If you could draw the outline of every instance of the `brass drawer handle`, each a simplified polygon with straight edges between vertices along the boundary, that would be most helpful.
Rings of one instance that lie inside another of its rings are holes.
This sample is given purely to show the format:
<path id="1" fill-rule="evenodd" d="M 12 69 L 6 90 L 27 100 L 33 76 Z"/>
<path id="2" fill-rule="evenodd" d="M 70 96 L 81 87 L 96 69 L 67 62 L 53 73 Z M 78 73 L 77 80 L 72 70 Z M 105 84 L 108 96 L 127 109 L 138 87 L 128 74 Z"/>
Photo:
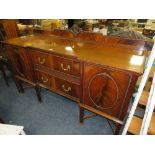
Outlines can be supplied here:
<path id="1" fill-rule="evenodd" d="M 44 64 L 46 60 L 47 59 L 43 58 L 41 59 L 39 56 L 38 60 L 40 64 Z"/>
<path id="2" fill-rule="evenodd" d="M 67 92 L 71 91 L 71 87 L 69 87 L 66 89 L 64 84 L 63 83 L 62 88 L 65 92 Z"/>
<path id="3" fill-rule="evenodd" d="M 43 83 L 47 83 L 48 82 L 48 78 L 44 79 L 44 77 L 41 77 Z"/>
<path id="4" fill-rule="evenodd" d="M 64 66 L 65 65 L 61 64 L 61 67 L 63 71 L 69 71 L 71 68 L 70 64 L 69 66 L 68 64 L 66 68 L 64 68 Z"/>

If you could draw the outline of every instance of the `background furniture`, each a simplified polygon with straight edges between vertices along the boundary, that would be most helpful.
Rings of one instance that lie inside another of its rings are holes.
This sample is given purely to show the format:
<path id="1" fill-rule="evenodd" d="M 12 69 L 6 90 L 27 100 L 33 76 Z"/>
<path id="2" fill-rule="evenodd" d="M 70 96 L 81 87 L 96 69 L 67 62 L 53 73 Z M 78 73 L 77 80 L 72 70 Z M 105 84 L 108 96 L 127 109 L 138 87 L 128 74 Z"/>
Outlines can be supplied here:
<path id="1" fill-rule="evenodd" d="M 115 134 L 119 134 L 120 125 L 123 125 L 123 120 L 126 114 L 138 77 L 143 73 L 145 61 L 143 53 L 145 42 L 137 40 L 129 40 L 118 38 L 103 38 L 103 41 L 90 41 L 85 39 L 73 38 L 56 37 L 52 35 L 35 34 L 33 35 L 12 39 L 5 42 L 5 45 L 12 62 L 13 67 L 15 71 L 15 79 L 18 81 L 23 81 L 28 83 L 35 88 L 39 101 L 41 101 L 40 88 L 45 88 L 75 101 L 79 103 L 80 111 L 80 122 L 82 123 L 85 118 L 90 118 L 84 115 L 84 111 L 88 110 L 94 113 L 102 116 L 116 123 L 117 128 L 116 129 Z M 136 58 L 140 59 L 140 63 L 136 64 Z M 17 81 L 19 89 L 23 87 Z"/>
<path id="2" fill-rule="evenodd" d="M 8 78 L 9 80 L 10 76 L 9 78 L 6 73 L 6 69 L 9 69 L 7 70 L 11 71 L 12 74 L 12 68 L 9 60 L 8 57 L 3 54 L 6 54 L 6 52 L 0 55 L 0 69 L 2 73 L 2 75 L 7 86 L 9 86 Z"/>
<path id="3" fill-rule="evenodd" d="M 3 35 L 5 39 L 15 38 L 15 37 L 19 36 L 17 25 L 16 20 L 0 20 L 0 30 Z"/>
<path id="4" fill-rule="evenodd" d="M 0 28 L 1 36 L 1 40 L 5 40 L 13 38 L 18 37 L 18 32 L 16 20 L 0 20 Z M 6 74 L 6 69 L 8 69 L 11 73 L 12 74 L 13 74 L 11 64 L 10 66 L 10 61 L 7 54 L 6 49 L 6 47 L 5 49 L 1 43 L 0 48 L 0 69 L 4 78 L 6 85 L 9 86 L 8 80 L 9 76 L 8 78 Z"/>
<path id="5" fill-rule="evenodd" d="M 149 29 L 145 29 L 144 27 L 142 34 L 143 32 L 143 36 L 144 35 L 147 37 L 152 39 L 155 35 L 155 30 Z"/>

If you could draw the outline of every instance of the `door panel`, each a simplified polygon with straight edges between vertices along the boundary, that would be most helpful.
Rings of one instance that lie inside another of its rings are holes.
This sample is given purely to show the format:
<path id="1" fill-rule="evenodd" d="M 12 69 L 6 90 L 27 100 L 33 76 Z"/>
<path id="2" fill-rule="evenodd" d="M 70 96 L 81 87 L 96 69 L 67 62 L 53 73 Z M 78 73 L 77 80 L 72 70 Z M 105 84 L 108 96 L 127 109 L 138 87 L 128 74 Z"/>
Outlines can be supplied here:
<path id="1" fill-rule="evenodd" d="M 131 77 L 128 73 L 121 71 L 116 70 L 107 68 L 108 67 L 99 67 L 88 64 L 84 66 L 84 104 L 88 106 L 92 107 L 103 112 L 111 115 L 117 118 L 119 118 L 119 116 L 122 110 L 126 95 L 127 95 L 128 89 L 131 83 Z"/>

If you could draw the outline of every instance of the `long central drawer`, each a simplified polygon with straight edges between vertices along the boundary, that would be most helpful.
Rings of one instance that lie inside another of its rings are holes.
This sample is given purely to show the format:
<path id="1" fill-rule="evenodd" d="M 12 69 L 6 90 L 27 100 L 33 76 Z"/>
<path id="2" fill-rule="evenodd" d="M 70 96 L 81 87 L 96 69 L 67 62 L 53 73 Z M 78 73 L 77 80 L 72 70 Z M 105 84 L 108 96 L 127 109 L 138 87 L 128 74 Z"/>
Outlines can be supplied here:
<path id="1" fill-rule="evenodd" d="M 36 65 L 47 67 L 48 69 L 52 69 L 68 74 L 73 75 L 79 77 L 80 75 L 80 62 L 76 60 L 67 58 L 66 57 L 56 56 L 56 55 L 43 52 L 42 52 L 35 50 L 31 50 L 31 53 L 30 51 L 32 58 L 33 64 Z"/>

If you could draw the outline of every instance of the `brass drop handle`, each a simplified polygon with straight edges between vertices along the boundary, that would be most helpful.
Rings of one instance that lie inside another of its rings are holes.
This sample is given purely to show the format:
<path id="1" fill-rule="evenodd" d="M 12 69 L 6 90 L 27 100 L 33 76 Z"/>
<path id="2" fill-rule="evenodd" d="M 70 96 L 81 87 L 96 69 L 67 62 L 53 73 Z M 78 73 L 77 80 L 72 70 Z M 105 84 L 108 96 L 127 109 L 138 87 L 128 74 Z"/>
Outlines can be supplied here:
<path id="1" fill-rule="evenodd" d="M 66 68 L 64 68 L 64 66 L 65 65 L 61 64 L 61 67 L 63 71 L 69 71 L 71 68 L 70 64 L 69 66 L 68 64 Z"/>
<path id="2" fill-rule="evenodd" d="M 63 83 L 62 88 L 65 92 L 67 92 L 71 91 L 71 87 L 65 88 L 65 85 Z"/>
<path id="3" fill-rule="evenodd" d="M 43 58 L 42 59 L 39 57 L 38 56 L 38 60 L 40 64 L 44 64 L 46 60 L 47 59 Z"/>
<path id="4" fill-rule="evenodd" d="M 47 83 L 48 82 L 48 78 L 44 79 L 44 77 L 41 77 L 41 78 L 43 82 L 43 83 Z"/>

